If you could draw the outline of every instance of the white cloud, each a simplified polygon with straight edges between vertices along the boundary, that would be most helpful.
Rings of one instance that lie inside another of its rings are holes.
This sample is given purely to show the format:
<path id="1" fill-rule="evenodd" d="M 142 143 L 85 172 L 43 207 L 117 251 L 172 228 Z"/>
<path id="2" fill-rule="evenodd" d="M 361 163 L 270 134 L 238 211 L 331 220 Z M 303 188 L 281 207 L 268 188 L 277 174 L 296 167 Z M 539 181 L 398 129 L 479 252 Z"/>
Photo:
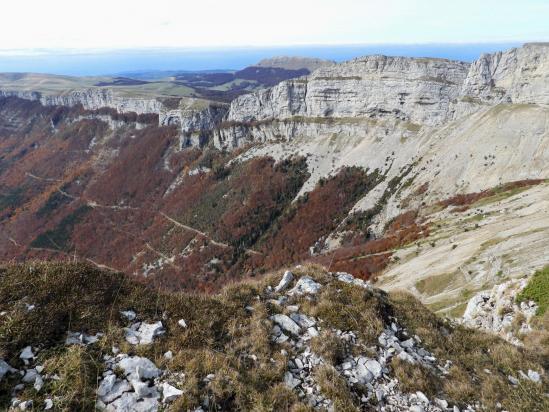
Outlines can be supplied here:
<path id="1" fill-rule="evenodd" d="M 223 1 L 205 0 L 196 1 L 180 0 L 96 0 L 92 2 L 72 0 L 20 0 L 4 2 L 2 6 L 2 23 L 0 27 L 0 49 L 59 48 L 205 47 L 214 46 L 364 43 L 475 42 L 506 40 L 549 40 L 549 26 L 546 21 L 549 11 L 549 3 L 545 0 L 484 0 L 438 1 L 432 0 L 280 0 L 276 1 L 242 0 Z"/>

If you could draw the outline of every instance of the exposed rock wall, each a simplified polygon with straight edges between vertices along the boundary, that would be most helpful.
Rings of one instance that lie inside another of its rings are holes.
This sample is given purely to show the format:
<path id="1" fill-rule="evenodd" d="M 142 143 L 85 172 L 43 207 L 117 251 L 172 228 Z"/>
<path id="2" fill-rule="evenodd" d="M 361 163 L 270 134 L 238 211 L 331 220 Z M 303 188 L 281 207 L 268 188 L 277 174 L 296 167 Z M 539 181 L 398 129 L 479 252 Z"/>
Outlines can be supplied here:
<path id="1" fill-rule="evenodd" d="M 527 44 L 522 47 L 492 54 L 484 54 L 476 61 L 472 65 L 461 90 L 456 117 L 478 110 L 479 106 L 486 105 L 495 105 L 501 103 L 526 104 L 549 104 L 549 43 L 537 43 L 533 44 Z"/>
<path id="2" fill-rule="evenodd" d="M 17 91 L 0 91 L 0 96 L 6 97 L 11 96 L 33 100 L 38 100 L 45 106 L 67 106 L 71 107 L 81 104 L 86 110 L 95 110 L 106 107 L 114 109 L 121 113 L 134 112 L 138 114 L 159 113 L 164 111 L 164 107 L 162 103 L 156 99 L 140 98 L 133 98 L 118 96 L 110 89 L 103 89 L 95 88 L 93 89 L 74 90 L 60 95 L 48 95 L 37 92 Z"/>
<path id="3" fill-rule="evenodd" d="M 524 289 L 528 282 L 527 278 L 512 280 L 502 284 L 494 286 L 492 290 L 480 293 L 476 295 L 469 301 L 463 317 L 463 322 L 466 326 L 486 330 L 497 334 L 508 341 L 517 345 L 521 345 L 520 340 L 516 338 L 516 334 L 523 334 L 532 331 L 530 323 L 537 311 L 537 305 L 533 301 L 517 303 L 516 298 L 517 294 Z"/>
<path id="4" fill-rule="evenodd" d="M 43 106 L 66 106 L 71 107 L 79 105 L 88 110 L 97 110 L 103 108 L 111 108 L 121 113 L 152 114 L 159 114 L 159 126 L 177 125 L 181 128 L 182 145 L 200 145 L 205 143 L 209 134 L 221 120 L 227 110 L 224 105 L 217 105 L 205 104 L 185 107 L 171 108 L 160 99 L 154 98 L 128 97 L 118 95 L 111 89 L 90 88 L 82 90 L 74 90 L 60 95 L 49 95 L 31 91 L 0 91 L 0 97 L 16 97 L 40 102 Z"/>
<path id="5" fill-rule="evenodd" d="M 369 56 L 338 65 L 321 68 L 309 76 L 283 82 L 273 88 L 240 97 L 232 102 L 226 119 L 230 127 L 221 128 L 215 144 L 223 146 L 233 146 L 249 140 L 264 140 L 269 133 L 255 128 L 242 129 L 250 125 L 265 124 L 273 119 L 294 121 L 294 127 L 281 133 L 279 137 L 291 139 L 306 132 L 306 124 L 321 123 L 323 119 L 332 119 L 336 122 L 346 122 L 350 119 L 398 119 L 418 126 L 423 125 L 434 126 L 442 124 L 453 117 L 454 104 L 469 70 L 469 64 L 439 59 L 420 59 L 380 56 Z M 355 128 L 355 132 L 359 134 L 360 128 Z M 272 132 L 276 137 L 280 132 Z"/>
<path id="6" fill-rule="evenodd" d="M 242 96 L 233 101 L 226 118 L 227 123 L 216 134 L 215 144 L 220 147 L 234 147 L 253 141 L 284 139 L 289 140 L 309 134 L 309 124 L 328 119 L 338 122 L 346 122 L 350 119 L 396 119 L 409 123 L 413 128 L 430 127 L 439 127 L 461 117 L 501 103 L 549 105 L 549 44 L 528 44 L 523 47 L 485 55 L 471 65 L 467 63 L 437 59 L 372 56 L 357 59 L 337 65 L 320 68 L 309 76 L 283 82 L 273 88 Z M 282 129 L 273 119 L 279 121 L 290 120 L 293 127 Z M 319 137 L 334 132 L 331 124 L 324 133 L 320 130 Z M 358 125 L 353 132 L 359 136 L 362 129 Z"/>

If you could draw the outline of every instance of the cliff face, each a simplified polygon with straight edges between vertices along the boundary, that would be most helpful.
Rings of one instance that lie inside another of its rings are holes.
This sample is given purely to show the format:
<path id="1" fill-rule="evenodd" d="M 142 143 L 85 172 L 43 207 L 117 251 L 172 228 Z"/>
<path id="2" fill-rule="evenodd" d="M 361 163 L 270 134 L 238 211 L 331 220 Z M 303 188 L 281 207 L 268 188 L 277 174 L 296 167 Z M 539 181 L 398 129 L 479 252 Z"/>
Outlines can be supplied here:
<path id="1" fill-rule="evenodd" d="M 0 96 L 12 96 L 39 101 L 44 105 L 74 106 L 80 104 L 86 109 L 112 108 L 121 113 L 134 112 L 138 114 L 154 113 L 159 115 L 159 125 L 179 125 L 183 144 L 204 145 L 213 134 L 213 142 L 217 148 L 238 147 L 250 142 L 260 142 L 301 137 L 321 137 L 337 135 L 364 135 L 363 120 L 395 120 L 405 122 L 409 129 L 417 130 L 441 126 L 451 121 L 501 103 L 528 104 L 549 104 L 549 44 L 528 44 L 523 47 L 481 56 L 474 64 L 438 59 L 370 56 L 339 64 L 321 66 L 309 76 L 282 82 L 274 87 L 239 97 L 229 106 L 199 102 L 173 104 L 158 98 L 121 96 L 111 89 L 92 88 L 48 95 L 30 91 L 0 91 Z"/>
<path id="2" fill-rule="evenodd" d="M 121 113 L 134 112 L 138 114 L 159 113 L 165 110 L 162 103 L 155 99 L 137 98 L 133 98 L 117 96 L 111 89 L 94 89 L 75 90 L 59 95 L 48 95 L 37 92 L 18 91 L 14 92 L 10 91 L 1 91 L 0 95 L 4 97 L 11 96 L 39 101 L 45 106 L 66 106 L 71 107 L 81 104 L 86 110 L 95 110 L 106 107 L 114 109 Z"/>
<path id="3" fill-rule="evenodd" d="M 396 119 L 422 125 L 440 125 L 453 116 L 453 103 L 459 95 L 461 85 L 466 77 L 469 65 L 465 63 L 434 59 L 419 59 L 379 56 L 369 56 L 338 65 L 321 68 L 308 77 L 283 82 L 273 88 L 238 98 L 231 105 L 227 118 L 229 122 L 240 127 L 220 131 L 217 145 L 223 145 L 227 142 L 238 144 L 241 139 L 243 124 L 254 122 L 267 122 L 271 119 L 283 120 L 310 119 L 346 119 L 351 118 Z M 301 128 L 297 128 L 284 137 L 291 138 L 302 132 Z M 260 133 L 259 140 L 263 140 L 265 136 Z M 250 138 L 254 138 L 252 131 Z"/>
<path id="4" fill-rule="evenodd" d="M 181 144 L 197 146 L 203 144 L 207 138 L 208 134 L 220 121 L 226 112 L 225 105 L 198 104 L 193 107 L 194 100 L 190 99 L 190 104 L 185 105 L 181 99 L 177 99 L 177 108 L 165 100 L 153 98 L 129 97 L 118 95 L 111 89 L 90 88 L 82 90 L 75 90 L 56 95 L 45 94 L 29 91 L 0 91 L 0 97 L 16 97 L 39 102 L 44 106 L 60 106 L 73 107 L 79 105 L 88 110 L 97 110 L 103 108 L 111 108 L 120 113 L 159 114 L 159 126 L 177 125 L 181 131 Z"/>
<path id="5" fill-rule="evenodd" d="M 460 96 L 458 115 L 478 110 L 479 106 L 486 105 L 493 105 L 503 103 L 526 104 L 549 104 L 549 43 L 539 43 L 535 44 L 527 44 L 523 47 L 492 54 L 485 54 L 472 64 L 471 68 L 463 84 Z"/>
<path id="6" fill-rule="evenodd" d="M 284 82 L 270 89 L 241 97 L 232 102 L 227 116 L 228 124 L 217 133 L 215 144 L 222 147 L 238 146 L 247 141 L 264 141 L 275 137 L 289 140 L 298 136 L 310 135 L 310 122 L 339 123 L 348 123 L 347 119 L 395 119 L 410 123 L 413 128 L 441 126 L 453 120 L 500 103 L 533 104 L 549 104 L 549 44 L 530 44 L 518 49 L 484 55 L 472 64 L 435 59 L 372 56 L 333 66 L 321 68 L 309 76 Z M 277 123 L 268 130 L 272 119 L 292 124 L 291 128 L 282 131 Z M 333 126 L 320 135 L 334 133 Z M 361 128 L 356 128 L 353 133 L 361 135 Z"/>

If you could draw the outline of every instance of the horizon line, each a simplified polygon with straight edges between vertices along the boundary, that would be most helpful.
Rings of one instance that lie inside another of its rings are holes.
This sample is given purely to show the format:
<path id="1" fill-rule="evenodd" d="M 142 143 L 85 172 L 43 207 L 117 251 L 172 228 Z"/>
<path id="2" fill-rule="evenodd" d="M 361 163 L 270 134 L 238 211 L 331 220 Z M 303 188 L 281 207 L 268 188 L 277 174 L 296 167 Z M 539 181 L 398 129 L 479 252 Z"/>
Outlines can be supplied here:
<path id="1" fill-rule="evenodd" d="M 403 46 L 407 47 L 422 46 L 463 46 L 474 45 L 478 46 L 487 45 L 505 45 L 518 44 L 523 45 L 540 43 L 541 44 L 545 43 L 549 44 L 549 38 L 546 40 L 541 39 L 535 40 L 509 40 L 466 42 L 401 42 L 372 42 L 350 43 L 306 43 L 284 44 L 256 45 L 233 45 L 229 46 L 223 45 L 191 46 L 177 46 L 117 47 L 105 48 L 107 47 L 95 47 L 77 48 L 73 47 L 51 48 L 38 47 L 36 48 L 20 48 L 4 49 L 0 48 L 0 55 L 5 56 L 13 56 L 59 54 L 82 54 L 124 52 L 155 51 L 207 51 L 228 49 L 231 50 L 253 50 L 287 48 L 298 48 L 309 47 L 313 48 L 332 47 L 352 48 L 353 47 L 392 46 Z"/>

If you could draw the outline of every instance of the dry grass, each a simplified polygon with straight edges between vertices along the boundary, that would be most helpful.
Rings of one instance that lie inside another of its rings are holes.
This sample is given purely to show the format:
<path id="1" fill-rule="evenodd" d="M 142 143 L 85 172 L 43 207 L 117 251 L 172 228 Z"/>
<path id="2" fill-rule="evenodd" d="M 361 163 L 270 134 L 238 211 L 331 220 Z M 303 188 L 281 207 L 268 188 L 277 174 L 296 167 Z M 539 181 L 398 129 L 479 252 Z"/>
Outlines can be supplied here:
<path id="1" fill-rule="evenodd" d="M 325 361 L 334 366 L 340 364 L 345 358 L 347 354 L 346 348 L 343 341 L 332 331 L 323 331 L 320 335 L 311 340 L 311 348 L 313 352 L 322 357 Z"/>
<path id="2" fill-rule="evenodd" d="M 315 372 L 315 377 L 323 393 L 334 402 L 334 410 L 348 412 L 361 410 L 353 404 L 353 396 L 348 387 L 347 384 L 343 378 L 332 366 L 325 365 L 318 368 Z"/>
<path id="3" fill-rule="evenodd" d="M 379 335 L 383 330 L 384 326 L 384 320 L 389 312 L 381 292 L 374 292 L 355 287 L 344 283 L 339 283 L 338 287 L 323 288 L 318 297 L 318 301 L 313 305 L 308 302 L 304 302 L 304 306 L 309 303 L 308 311 L 313 316 L 323 319 L 328 326 L 344 331 L 357 331 L 360 338 L 368 344 L 375 344 Z"/>
<path id="4" fill-rule="evenodd" d="M 214 410 L 307 411 L 311 409 L 283 384 L 289 356 L 282 355 L 280 345 L 273 344 L 270 339 L 272 324 L 267 317 L 282 309 L 269 303 L 265 286 L 279 283 L 281 272 L 270 275 L 259 281 L 231 285 L 218 295 L 168 294 L 156 292 L 121 275 L 103 272 L 86 265 L 43 264 L 34 263 L 0 269 L 0 311 L 7 310 L 9 315 L 0 317 L 0 355 L 15 367 L 23 367 L 17 355 L 25 345 L 40 346 L 39 361 L 49 373 L 57 373 L 62 379 L 48 382 L 39 395 L 30 387 L 21 394 L 20 399 L 33 399 L 39 404 L 46 392 L 60 397 L 55 406 L 60 410 L 91 410 L 94 401 L 97 378 L 102 372 L 102 357 L 114 345 L 130 355 L 147 356 L 163 369 L 184 372 L 183 395 L 169 409 L 175 411 L 196 408 L 207 398 Z M 312 341 L 313 350 L 327 360 L 328 364 L 314 371 L 323 393 L 334 402 L 336 410 L 355 411 L 359 404 L 332 365 L 342 362 L 347 349 L 328 331 L 332 328 L 355 331 L 364 344 L 373 345 L 393 315 L 410 333 L 420 336 L 424 347 L 432 352 L 441 364 L 450 359 L 453 363 L 449 376 L 443 377 L 426 369 L 395 361 L 391 365 L 404 391 L 420 391 L 447 399 L 461 406 L 472 401 L 481 401 L 489 411 L 499 402 L 509 411 L 548 410 L 547 383 L 536 385 L 524 382 L 515 389 L 508 382 L 507 375 L 518 376 L 518 371 L 531 369 L 542 372 L 547 363 L 546 352 L 515 347 L 493 336 L 454 326 L 437 317 L 411 296 L 404 293 L 387 294 L 354 287 L 338 281 L 319 267 L 311 265 L 294 270 L 296 278 L 307 274 L 324 285 L 315 297 L 291 297 L 290 303 L 300 305 L 300 312 L 323 319 L 323 334 Z M 162 319 L 167 331 L 154 345 L 133 347 L 125 342 L 122 329 L 128 323 L 118 315 L 120 310 L 135 309 L 141 320 L 154 321 Z M 85 348 L 63 346 L 68 330 L 92 333 L 100 331 L 106 333 L 98 344 Z M 0 409 L 7 407 L 11 389 L 16 382 L 11 376 L 0 382 Z M 547 342 L 547 336 L 532 336 L 532 344 Z M 169 349 L 175 354 L 172 360 L 167 360 L 162 356 Z M 184 318 L 189 327 L 183 329 L 176 322 Z M 210 384 L 203 380 L 209 374 L 216 374 Z M 26 310 L 25 303 L 37 305 L 33 311 Z"/>
<path id="5" fill-rule="evenodd" d="M 546 379 L 542 385 L 528 385 L 531 398 L 537 400 L 539 409 L 531 409 L 531 402 L 520 394 L 525 383 L 522 379 L 519 388 L 514 388 L 507 380 L 508 375 L 519 377 L 519 370 L 526 371 L 530 369 L 542 372 L 547 366 L 547 359 L 543 357 L 543 351 L 517 347 L 502 340 L 496 336 L 450 324 L 446 321 L 437 317 L 409 294 L 400 292 L 391 295 L 391 302 L 395 315 L 407 329 L 421 338 L 425 347 L 432 352 L 440 361 L 451 360 L 453 364 L 448 377 L 442 384 L 443 392 L 447 394 L 447 398 L 461 405 L 480 400 L 488 410 L 495 410 L 498 402 L 502 404 L 504 409 L 516 411 L 545 410 L 549 409 L 549 401 L 543 394 L 549 390 Z M 484 372 L 489 369 L 490 373 Z"/>
<path id="6" fill-rule="evenodd" d="M 397 358 L 393 358 L 391 365 L 393 371 L 400 383 L 400 387 L 404 392 L 411 393 L 421 391 L 429 397 L 433 397 L 439 393 L 441 388 L 441 383 L 433 371 L 421 365 L 414 365 L 412 368 L 409 363 L 401 360 Z"/>

